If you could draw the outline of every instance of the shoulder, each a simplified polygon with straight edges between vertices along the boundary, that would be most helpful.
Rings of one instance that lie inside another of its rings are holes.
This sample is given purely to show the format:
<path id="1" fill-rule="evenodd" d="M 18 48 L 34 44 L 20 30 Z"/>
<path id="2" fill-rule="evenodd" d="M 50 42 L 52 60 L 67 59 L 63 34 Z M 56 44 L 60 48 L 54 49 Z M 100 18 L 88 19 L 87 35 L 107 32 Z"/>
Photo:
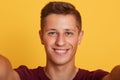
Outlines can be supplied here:
<path id="1" fill-rule="evenodd" d="M 36 79 L 37 80 L 36 78 L 40 75 L 39 74 L 43 72 L 43 67 L 40 66 L 36 68 L 32 69 L 31 69 L 24 65 L 19 66 L 18 68 L 14 69 L 18 74 L 20 76 L 21 80 L 30 80 L 28 79 L 32 80 Z"/>
<path id="2" fill-rule="evenodd" d="M 88 80 L 86 79 L 93 80 L 101 80 L 104 76 L 108 74 L 108 72 L 100 69 L 92 71 L 90 71 L 83 69 L 79 69 L 78 74 L 77 72 L 76 76 L 74 80 L 82 79 L 83 80 Z"/>
<path id="3" fill-rule="evenodd" d="M 16 72 L 25 74 L 26 73 L 33 74 L 31 73 L 42 71 L 43 69 L 43 67 L 39 66 L 36 68 L 32 69 L 27 67 L 28 66 L 22 65 L 17 68 L 13 70 L 17 71 Z"/>

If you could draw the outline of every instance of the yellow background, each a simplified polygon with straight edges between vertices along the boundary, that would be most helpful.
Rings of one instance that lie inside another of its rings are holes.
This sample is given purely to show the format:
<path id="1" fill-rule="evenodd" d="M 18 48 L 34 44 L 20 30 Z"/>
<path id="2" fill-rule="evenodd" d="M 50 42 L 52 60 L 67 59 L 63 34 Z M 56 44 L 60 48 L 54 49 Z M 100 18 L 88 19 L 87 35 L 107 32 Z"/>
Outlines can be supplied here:
<path id="1" fill-rule="evenodd" d="M 76 57 L 76 64 L 78 67 L 90 70 L 94 70 L 99 68 L 105 70 L 110 71 L 115 65 L 120 64 L 120 0 L 60 0 L 70 2 L 75 5 L 77 9 L 81 12 L 83 23 L 84 36 L 81 44 L 78 49 Z M 45 54 L 43 46 L 41 45 L 38 32 L 40 28 L 40 11 L 45 4 L 53 0 L 1 0 L 0 3 L 0 54 L 1 54 L 7 57 L 11 62 L 14 68 L 18 67 L 20 65 L 26 65 L 30 68 L 34 68 L 40 65 L 43 66 L 45 65 Z"/>

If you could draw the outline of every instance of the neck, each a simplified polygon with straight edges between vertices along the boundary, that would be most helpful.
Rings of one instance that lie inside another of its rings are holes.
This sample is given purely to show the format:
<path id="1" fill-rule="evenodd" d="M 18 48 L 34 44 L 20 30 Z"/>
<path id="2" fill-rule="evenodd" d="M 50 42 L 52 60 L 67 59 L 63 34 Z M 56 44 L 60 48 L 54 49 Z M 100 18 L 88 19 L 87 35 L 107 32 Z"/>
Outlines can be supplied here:
<path id="1" fill-rule="evenodd" d="M 47 64 L 45 68 L 45 72 L 46 74 L 50 79 L 51 80 L 72 80 L 75 76 L 78 71 L 78 70 L 75 66 L 73 61 L 72 63 L 68 63 L 63 65 L 59 65 Z"/>

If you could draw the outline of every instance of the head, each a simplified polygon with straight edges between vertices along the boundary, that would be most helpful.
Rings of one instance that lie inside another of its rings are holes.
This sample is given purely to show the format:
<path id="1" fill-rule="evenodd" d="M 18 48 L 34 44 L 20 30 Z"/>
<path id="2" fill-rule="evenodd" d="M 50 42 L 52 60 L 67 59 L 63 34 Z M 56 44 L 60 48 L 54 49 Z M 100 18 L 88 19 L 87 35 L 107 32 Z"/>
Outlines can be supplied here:
<path id="1" fill-rule="evenodd" d="M 73 5 L 69 3 L 65 2 L 50 2 L 42 9 L 41 16 L 41 29 L 40 33 L 41 41 L 45 48 L 47 57 L 47 64 L 51 64 L 60 65 L 68 63 L 74 63 L 74 56 L 76 52 L 78 44 L 80 43 L 82 38 L 83 32 L 81 29 L 82 28 L 81 23 L 81 17 L 79 13 Z"/>
<path id="2" fill-rule="evenodd" d="M 78 28 L 79 32 L 81 31 L 82 27 L 82 23 L 80 14 L 72 4 L 65 2 L 51 2 L 49 3 L 42 9 L 41 14 L 41 29 L 44 29 L 44 27 L 46 23 L 46 17 L 51 14 L 56 14 L 69 15 L 67 14 L 72 15 L 73 15 L 76 20 L 76 27 Z"/>

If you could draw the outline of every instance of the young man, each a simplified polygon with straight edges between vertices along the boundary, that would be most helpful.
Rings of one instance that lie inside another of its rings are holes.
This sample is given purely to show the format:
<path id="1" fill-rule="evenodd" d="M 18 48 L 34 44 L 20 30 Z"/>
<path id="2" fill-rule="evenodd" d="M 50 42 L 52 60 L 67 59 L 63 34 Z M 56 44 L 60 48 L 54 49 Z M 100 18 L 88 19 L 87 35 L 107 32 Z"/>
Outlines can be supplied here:
<path id="1" fill-rule="evenodd" d="M 21 66 L 13 71 L 11 67 L 9 69 L 10 63 L 5 57 L 1 56 L 0 60 L 1 60 L 0 65 L 8 66 L 5 69 L 3 69 L 1 66 L 0 69 L 1 69 L 5 70 L 9 68 L 8 74 L 4 74 L 7 79 L 8 76 L 8 79 L 5 80 L 8 80 L 120 80 L 119 73 L 120 75 L 120 68 L 119 66 L 115 67 L 111 73 L 109 75 L 109 73 L 102 70 L 100 70 L 92 71 L 92 72 L 78 68 L 75 65 L 75 57 L 76 51 L 78 46 L 81 42 L 83 34 L 81 22 L 81 17 L 79 13 L 75 8 L 74 6 L 69 3 L 65 2 L 50 2 L 42 9 L 41 16 L 41 29 L 39 33 L 40 33 L 41 43 L 44 45 L 46 53 L 47 58 L 46 59 L 46 66 L 44 67 L 39 67 L 35 69 L 29 69 L 25 66 Z M 1 76 L 3 73 L 0 74 L 0 75 Z M 0 79 L 0 80 L 4 80 L 4 79 Z M 3 57 L 4 60 L 2 60 Z M 4 64 L 2 63 L 3 61 L 4 63 Z M 9 64 L 9 65 L 5 65 L 8 64 Z"/>

